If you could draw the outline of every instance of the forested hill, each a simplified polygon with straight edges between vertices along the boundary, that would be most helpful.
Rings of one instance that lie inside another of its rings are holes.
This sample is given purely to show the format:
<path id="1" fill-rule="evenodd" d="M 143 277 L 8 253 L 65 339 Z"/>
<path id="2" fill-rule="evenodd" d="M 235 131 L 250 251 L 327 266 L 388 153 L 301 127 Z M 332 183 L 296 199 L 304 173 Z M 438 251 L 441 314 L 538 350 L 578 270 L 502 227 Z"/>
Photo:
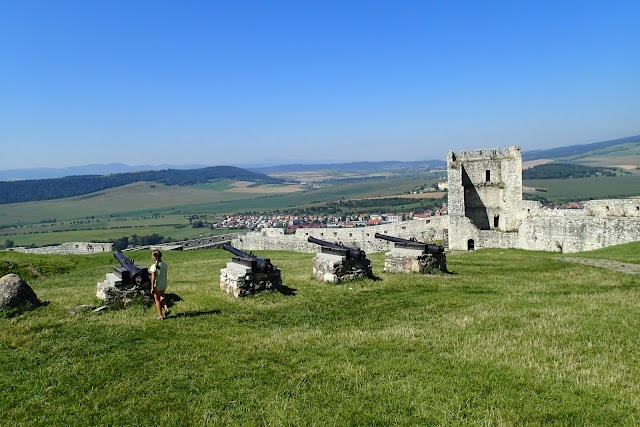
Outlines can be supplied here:
<path id="1" fill-rule="evenodd" d="M 551 164 L 538 165 L 528 169 L 523 170 L 522 175 L 522 180 L 539 179 L 554 179 L 577 178 L 585 178 L 595 176 L 616 176 L 617 172 L 616 170 L 611 168 L 583 166 L 582 165 L 557 163 L 549 163 Z"/>
<path id="2" fill-rule="evenodd" d="M 0 181 L 0 204 L 5 204 L 31 201 L 48 200 L 82 195 L 143 181 L 155 182 L 167 185 L 189 185 L 202 183 L 217 179 L 228 179 L 270 183 L 282 183 L 283 180 L 270 177 L 266 175 L 231 166 L 218 166 L 199 169 L 185 170 L 169 169 L 165 170 L 123 173 L 107 175 L 91 175 L 71 176 L 62 178 L 18 181 Z"/>

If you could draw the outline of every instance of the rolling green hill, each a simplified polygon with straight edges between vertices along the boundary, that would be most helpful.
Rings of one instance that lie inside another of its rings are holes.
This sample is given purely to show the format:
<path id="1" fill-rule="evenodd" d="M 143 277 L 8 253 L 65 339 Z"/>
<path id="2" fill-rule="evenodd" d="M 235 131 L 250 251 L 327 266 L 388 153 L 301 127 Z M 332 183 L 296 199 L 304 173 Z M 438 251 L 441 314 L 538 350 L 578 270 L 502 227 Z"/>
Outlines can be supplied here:
<path id="1" fill-rule="evenodd" d="M 640 135 L 637 135 L 618 139 L 588 144 L 583 144 L 561 147 L 552 149 L 528 151 L 523 152 L 523 161 L 529 161 L 541 159 L 564 160 L 572 160 L 582 159 L 594 156 L 611 156 L 616 157 L 629 155 L 640 156 Z"/>
<path id="2" fill-rule="evenodd" d="M 0 181 L 0 204 L 4 204 L 55 199 L 83 195 L 138 182 L 153 182 L 166 185 L 184 186 L 204 183 L 214 180 L 224 179 L 241 180 L 268 183 L 282 183 L 283 179 L 273 178 L 263 174 L 229 166 L 217 166 L 207 168 L 187 170 L 168 170 L 122 173 L 109 175 L 88 175 L 49 179 L 16 181 Z"/>

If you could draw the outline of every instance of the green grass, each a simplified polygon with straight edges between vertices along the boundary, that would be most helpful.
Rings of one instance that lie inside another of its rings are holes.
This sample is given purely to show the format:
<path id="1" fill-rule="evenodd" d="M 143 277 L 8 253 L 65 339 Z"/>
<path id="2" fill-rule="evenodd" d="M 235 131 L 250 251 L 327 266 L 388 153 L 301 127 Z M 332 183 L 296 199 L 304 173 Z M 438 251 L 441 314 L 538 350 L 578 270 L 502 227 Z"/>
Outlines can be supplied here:
<path id="1" fill-rule="evenodd" d="M 122 237 L 128 237 L 134 234 L 141 236 L 156 233 L 166 238 L 170 237 L 176 240 L 183 240 L 212 235 L 229 233 L 235 230 L 211 230 L 207 228 L 195 228 L 188 226 L 181 228 L 176 228 L 175 226 L 159 225 L 157 226 L 135 226 L 124 228 L 89 229 L 73 231 L 50 232 L 30 234 L 31 233 L 8 233 L 0 235 L 0 243 L 7 239 L 13 240 L 16 246 L 26 246 L 32 244 L 39 246 L 43 246 L 57 244 L 61 244 L 67 242 L 90 241 L 104 242 Z"/>
<path id="2" fill-rule="evenodd" d="M 185 215 L 164 215 L 155 217 L 114 217 L 104 216 L 100 218 L 84 218 L 80 221 L 58 221 L 54 223 L 23 225 L 25 226 L 0 229 L 0 242 L 9 239 L 14 241 L 15 246 L 25 246 L 33 244 L 37 246 L 41 246 L 76 241 L 107 241 L 135 234 L 141 236 L 155 233 L 178 240 L 193 238 L 203 235 L 220 234 L 228 231 L 222 230 L 211 230 L 207 228 L 193 228 Z M 209 215 L 203 220 L 216 221 L 215 216 Z"/>
<path id="3" fill-rule="evenodd" d="M 635 242 L 624 245 L 608 247 L 596 250 L 564 255 L 572 257 L 593 258 L 606 259 L 625 263 L 640 264 L 640 259 L 638 255 L 640 252 L 640 242 Z"/>
<path id="4" fill-rule="evenodd" d="M 448 254 L 448 266 L 456 275 L 395 275 L 383 273 L 384 254 L 371 254 L 375 274 L 382 280 L 362 279 L 336 286 L 315 282 L 311 277 L 312 255 L 273 251 L 259 252 L 283 270 L 284 283 L 294 295 L 267 294 L 236 300 L 218 290 L 219 270 L 231 257 L 222 249 L 190 252 L 169 252 L 164 256 L 170 268 L 170 292 L 180 296 L 173 309 L 175 316 L 163 322 L 154 321 L 154 310 L 140 307 L 100 314 L 69 315 L 69 307 L 94 301 L 95 287 L 115 262 L 111 254 L 71 257 L 0 253 L 0 259 L 40 272 L 29 280 L 40 299 L 50 304 L 11 319 L 0 319 L 0 408 L 2 425 L 234 425 L 247 426 L 266 425 L 343 426 L 352 425 L 637 425 L 640 419 L 637 344 L 640 340 L 640 294 L 637 277 L 560 261 L 556 254 L 510 250 L 488 250 Z M 627 245 L 597 255 L 614 259 L 638 249 Z M 150 264 L 149 252 L 130 253 L 138 262 Z"/>

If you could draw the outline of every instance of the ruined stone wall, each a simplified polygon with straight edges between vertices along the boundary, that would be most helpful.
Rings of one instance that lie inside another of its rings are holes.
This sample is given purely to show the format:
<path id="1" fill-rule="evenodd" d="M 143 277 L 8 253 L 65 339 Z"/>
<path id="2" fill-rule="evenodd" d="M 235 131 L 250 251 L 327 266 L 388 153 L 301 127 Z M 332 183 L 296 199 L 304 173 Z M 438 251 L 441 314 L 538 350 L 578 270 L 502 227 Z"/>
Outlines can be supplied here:
<path id="1" fill-rule="evenodd" d="M 113 244 L 109 243 L 76 242 L 69 242 L 60 245 L 35 248 L 16 247 L 11 249 L 17 252 L 41 254 L 82 254 L 80 255 L 102 252 L 111 252 Z"/>
<path id="2" fill-rule="evenodd" d="M 519 147 L 508 147 L 501 150 L 497 149 L 453 152 L 449 152 L 448 156 L 449 192 L 449 214 L 453 217 L 468 217 L 477 228 L 483 230 L 489 230 L 498 229 L 504 231 L 515 231 L 518 225 L 517 207 L 522 198 L 522 188 L 521 151 Z"/>
<path id="3" fill-rule="evenodd" d="M 640 241 L 640 217 L 613 217 L 577 216 L 572 214 L 565 216 L 541 216 L 529 218 L 523 222 L 518 232 L 518 237 L 514 247 L 532 250 L 554 251 L 568 253 L 592 250 L 614 245 Z"/>
<path id="4" fill-rule="evenodd" d="M 583 209 L 549 209 L 536 202 L 522 200 L 522 177 L 521 155 L 519 147 L 510 147 L 503 150 L 484 150 L 449 152 L 448 157 L 449 187 L 449 250 L 460 250 L 491 248 L 517 248 L 531 250 L 558 251 L 567 253 L 596 249 L 618 244 L 640 241 L 640 200 L 633 199 L 611 200 L 597 200 L 585 202 Z M 500 182 L 494 184 L 493 177 L 500 177 Z"/>
<path id="5" fill-rule="evenodd" d="M 450 218 L 451 226 L 449 233 L 449 250 L 468 250 L 469 240 L 473 240 L 474 249 L 491 248 L 513 248 L 570 253 L 597 249 L 618 244 L 640 241 L 640 215 L 633 215 L 635 211 L 634 200 L 625 201 L 609 200 L 596 201 L 587 209 L 532 209 L 528 212 L 524 211 L 518 230 L 514 232 L 502 232 L 498 230 L 479 230 L 466 218 L 459 219 Z M 609 213 L 616 207 L 627 214 L 627 216 L 604 215 L 606 206 L 609 206 Z M 608 202 L 622 202 L 617 204 Z"/>
<path id="6" fill-rule="evenodd" d="M 613 216 L 626 217 L 640 217 L 640 199 L 622 199 L 618 200 L 595 200 L 584 202 L 584 209 L 585 215 L 592 216 L 609 217 Z"/>
<path id="7" fill-rule="evenodd" d="M 408 239 L 413 237 L 420 241 L 429 242 L 442 241 L 445 231 L 449 226 L 449 216 L 438 216 L 427 219 L 413 220 L 374 226 L 351 228 L 321 228 L 317 229 L 305 228 L 296 230 L 295 234 L 285 235 L 283 229 L 272 228 L 246 234 L 232 241 L 232 245 L 245 251 L 270 250 L 278 250 L 313 253 L 319 252 L 319 245 L 307 242 L 308 236 L 334 243 L 338 242 L 348 246 L 358 247 L 368 253 L 387 251 L 393 247 L 393 243 L 378 239 L 374 237 L 375 233 L 389 235 Z"/>
<path id="8" fill-rule="evenodd" d="M 496 149 L 452 152 L 448 152 L 448 203 L 450 220 L 449 237 L 449 248 L 455 250 L 467 250 L 471 248 L 494 247 L 485 245 L 497 245 L 501 247 L 514 240 L 512 236 L 505 236 L 492 230 L 512 232 L 517 230 L 521 220 L 522 184 L 521 173 L 521 151 L 519 147 L 508 147 L 502 150 Z"/>

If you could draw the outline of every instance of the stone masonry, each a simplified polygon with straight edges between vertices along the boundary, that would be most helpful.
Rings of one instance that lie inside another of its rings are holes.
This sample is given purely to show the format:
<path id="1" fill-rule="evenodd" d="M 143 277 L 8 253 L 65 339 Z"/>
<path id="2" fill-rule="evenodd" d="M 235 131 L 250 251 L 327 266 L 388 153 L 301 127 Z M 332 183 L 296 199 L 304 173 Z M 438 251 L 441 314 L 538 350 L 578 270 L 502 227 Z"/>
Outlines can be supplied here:
<path id="1" fill-rule="evenodd" d="M 513 248 L 570 253 L 596 249 L 640 240 L 640 200 L 632 199 L 585 201 L 583 209 L 552 209 L 543 207 L 539 202 L 522 200 L 522 162 L 520 147 L 509 147 L 502 150 L 450 151 L 448 157 L 449 248 L 453 250 L 465 250 L 485 248 Z"/>
<path id="2" fill-rule="evenodd" d="M 445 253 L 437 256 L 416 249 L 406 248 L 395 248 L 385 254 L 385 258 L 384 271 L 395 273 L 404 273 L 413 272 L 421 274 L 430 274 L 443 272 L 447 272 Z"/>
<path id="3" fill-rule="evenodd" d="M 307 242 L 308 236 L 358 247 L 369 253 L 389 250 L 393 244 L 374 238 L 375 232 L 428 242 L 440 241 L 451 250 L 465 250 L 487 248 L 515 248 L 569 253 L 596 249 L 640 240 L 640 199 L 593 200 L 585 202 L 583 209 L 547 209 L 537 202 L 522 200 L 522 156 L 520 147 L 514 146 L 501 149 L 448 152 L 448 201 L 449 215 L 368 227 L 335 229 L 298 229 L 294 235 L 285 235 L 283 229 L 266 229 L 244 235 L 232 241 L 233 245 L 244 250 L 281 250 L 303 252 L 315 252 L 315 245 Z"/>
<path id="4" fill-rule="evenodd" d="M 316 279 L 324 282 L 328 282 L 336 284 L 354 279 L 358 277 L 372 277 L 371 263 L 369 259 L 359 259 L 337 254 L 318 252 L 313 261 L 313 274 Z"/>
<path id="5" fill-rule="evenodd" d="M 252 267 L 236 262 L 228 262 L 225 268 L 220 269 L 220 279 L 219 283 L 220 289 L 232 295 L 237 298 L 255 294 L 260 292 L 269 291 L 277 291 L 278 287 L 282 285 L 281 270 L 273 266 L 273 270 L 268 273 L 254 270 Z"/>

